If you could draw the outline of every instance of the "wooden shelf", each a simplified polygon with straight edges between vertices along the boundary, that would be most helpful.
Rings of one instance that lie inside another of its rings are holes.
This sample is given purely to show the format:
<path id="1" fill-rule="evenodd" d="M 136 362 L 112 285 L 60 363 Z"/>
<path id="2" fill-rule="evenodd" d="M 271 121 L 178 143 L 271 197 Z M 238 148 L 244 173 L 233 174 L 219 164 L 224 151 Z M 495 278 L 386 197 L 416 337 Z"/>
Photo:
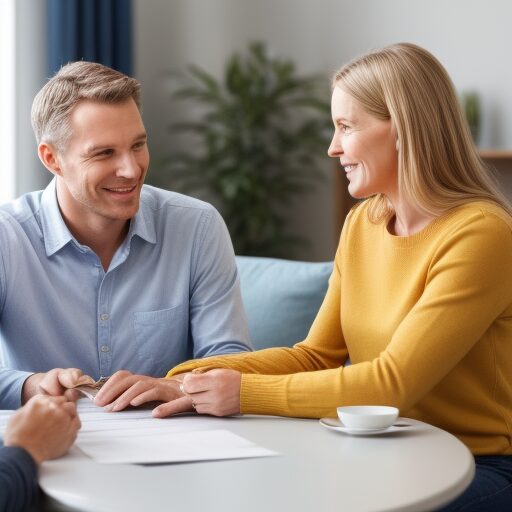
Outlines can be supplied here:
<path id="1" fill-rule="evenodd" d="M 487 149 L 481 149 L 478 151 L 482 159 L 491 160 L 512 160 L 512 150 Z"/>

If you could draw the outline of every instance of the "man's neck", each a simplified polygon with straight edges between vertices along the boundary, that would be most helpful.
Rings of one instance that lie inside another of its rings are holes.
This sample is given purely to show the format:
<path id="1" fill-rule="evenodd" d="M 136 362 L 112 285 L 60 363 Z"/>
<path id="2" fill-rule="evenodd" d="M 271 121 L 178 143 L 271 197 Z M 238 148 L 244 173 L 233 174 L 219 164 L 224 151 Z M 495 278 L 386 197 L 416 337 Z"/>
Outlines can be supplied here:
<path id="1" fill-rule="evenodd" d="M 88 246 L 99 258 L 106 272 L 116 251 L 124 240 L 128 232 L 130 224 L 130 220 L 123 219 L 109 218 L 91 210 L 85 207 L 82 208 L 76 201 L 70 201 L 70 194 L 66 189 L 60 187 L 61 183 L 57 181 L 57 200 L 60 212 L 65 223 L 69 230 L 78 242 L 83 245 Z"/>
<path id="2" fill-rule="evenodd" d="M 105 271 L 107 271 L 115 253 L 124 240 L 129 230 L 130 221 L 111 221 L 108 225 L 98 226 L 92 226 L 88 224 L 82 223 L 75 225 L 67 219 L 63 213 L 63 218 L 70 231 L 79 243 L 89 247 L 99 258 Z"/>

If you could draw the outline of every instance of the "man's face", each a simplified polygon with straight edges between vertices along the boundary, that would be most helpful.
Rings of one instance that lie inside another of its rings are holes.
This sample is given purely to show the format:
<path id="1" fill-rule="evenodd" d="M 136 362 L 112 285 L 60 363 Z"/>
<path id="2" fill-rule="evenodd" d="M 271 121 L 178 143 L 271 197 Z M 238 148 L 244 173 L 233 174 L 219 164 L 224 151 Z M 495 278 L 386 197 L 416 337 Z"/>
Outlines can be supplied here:
<path id="1" fill-rule="evenodd" d="M 84 223 L 91 225 L 104 225 L 110 221 L 128 221 L 138 212 L 141 188 L 149 165 L 149 157 L 144 126 L 138 109 L 134 100 L 130 99 L 122 103 L 108 104 L 84 100 L 75 107 L 70 116 L 71 136 L 65 149 L 57 153 L 56 158 L 59 170 L 58 196 L 60 207 L 65 218 L 73 224 Z"/>

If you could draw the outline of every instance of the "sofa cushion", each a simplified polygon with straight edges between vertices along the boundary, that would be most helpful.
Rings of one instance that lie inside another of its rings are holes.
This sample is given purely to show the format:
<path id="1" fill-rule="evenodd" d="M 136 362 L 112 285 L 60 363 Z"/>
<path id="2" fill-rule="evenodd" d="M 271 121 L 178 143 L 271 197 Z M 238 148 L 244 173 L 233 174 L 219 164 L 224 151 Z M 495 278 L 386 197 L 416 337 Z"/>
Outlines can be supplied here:
<path id="1" fill-rule="evenodd" d="M 292 261 L 272 258 L 237 256 L 236 260 L 240 276 L 241 290 L 248 319 L 250 333 L 254 348 L 259 349 L 275 346 L 291 346 L 305 338 L 322 302 L 326 292 L 330 275 L 332 271 L 333 262 L 316 263 Z"/>

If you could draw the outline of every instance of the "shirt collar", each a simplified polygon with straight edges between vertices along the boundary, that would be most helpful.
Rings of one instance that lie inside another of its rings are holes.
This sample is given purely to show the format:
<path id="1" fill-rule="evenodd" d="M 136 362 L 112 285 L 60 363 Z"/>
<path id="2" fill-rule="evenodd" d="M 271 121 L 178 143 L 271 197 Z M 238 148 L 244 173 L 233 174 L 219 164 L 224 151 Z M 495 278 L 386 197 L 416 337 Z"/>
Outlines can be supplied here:
<path id="1" fill-rule="evenodd" d="M 54 254 L 70 242 L 73 242 L 80 246 L 69 230 L 62 217 L 57 199 L 56 188 L 56 178 L 53 179 L 43 192 L 41 202 L 41 223 L 46 253 L 48 257 Z M 156 236 L 155 225 L 150 205 L 145 204 L 145 195 L 143 186 L 139 211 L 131 221 L 128 235 L 126 241 L 130 241 L 132 237 L 136 235 L 148 242 L 154 244 L 156 243 Z"/>
<path id="2" fill-rule="evenodd" d="M 156 244 L 156 232 L 154 214 L 154 210 L 151 205 L 152 199 L 143 185 L 140 200 L 140 206 L 138 211 L 134 218 L 131 220 L 130 227 L 127 238 L 129 240 L 136 235 L 149 243 Z"/>
<path id="3" fill-rule="evenodd" d="M 56 193 L 56 178 L 53 179 L 43 192 L 41 200 L 41 208 L 40 212 L 44 243 L 47 256 L 51 256 L 58 251 L 68 243 L 74 240 L 74 238 L 64 222 L 58 205 Z"/>

